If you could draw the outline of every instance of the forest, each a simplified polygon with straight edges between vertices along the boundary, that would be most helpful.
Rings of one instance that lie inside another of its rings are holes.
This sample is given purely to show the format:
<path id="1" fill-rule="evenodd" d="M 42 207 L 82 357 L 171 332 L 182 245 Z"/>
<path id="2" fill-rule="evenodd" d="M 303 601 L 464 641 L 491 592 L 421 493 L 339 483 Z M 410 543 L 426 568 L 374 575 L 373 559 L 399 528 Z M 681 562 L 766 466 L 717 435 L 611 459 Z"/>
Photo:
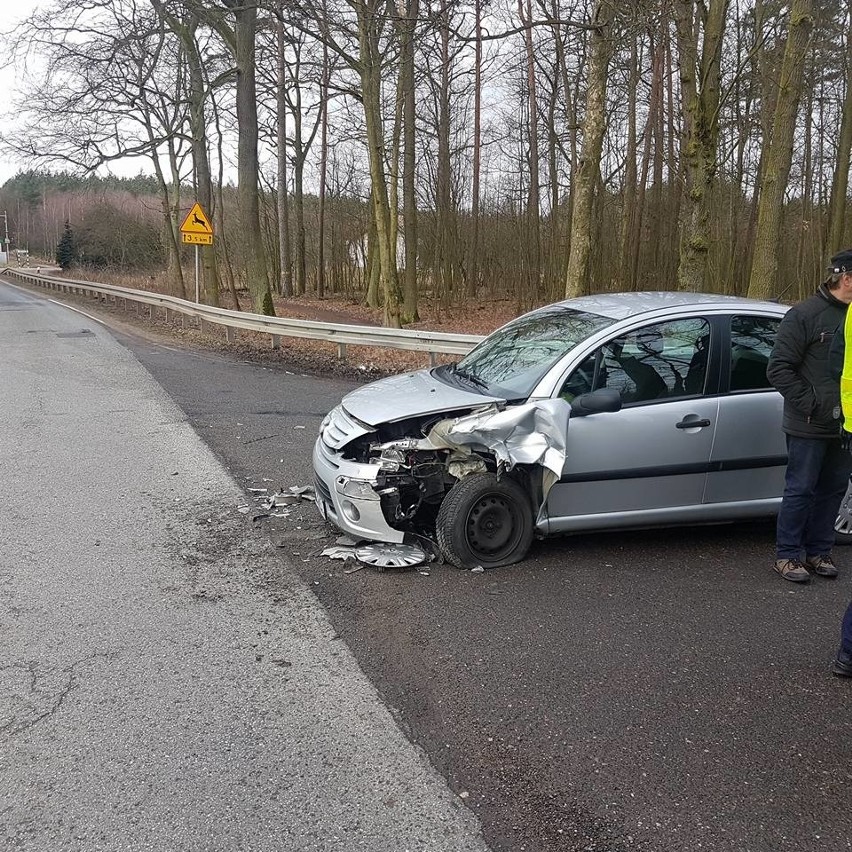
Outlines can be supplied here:
<path id="1" fill-rule="evenodd" d="M 427 296 L 445 306 L 509 298 L 521 309 L 584 293 L 649 289 L 705 291 L 793 301 L 808 294 L 823 277 L 830 254 L 852 243 L 847 212 L 852 123 L 850 7 L 839 0 L 162 0 L 53 0 L 3 37 L 20 90 L 0 145 L 27 168 L 0 189 L 13 245 L 52 257 L 64 233 L 74 234 L 73 263 L 97 267 L 163 270 L 170 293 L 186 297 L 192 248 L 181 245 L 179 223 L 197 201 L 214 223 L 215 243 L 200 248 L 203 300 L 218 305 L 228 291 L 246 290 L 255 311 L 274 312 L 272 295 L 350 296 L 382 310 L 387 326 L 416 322 L 419 301 Z"/>

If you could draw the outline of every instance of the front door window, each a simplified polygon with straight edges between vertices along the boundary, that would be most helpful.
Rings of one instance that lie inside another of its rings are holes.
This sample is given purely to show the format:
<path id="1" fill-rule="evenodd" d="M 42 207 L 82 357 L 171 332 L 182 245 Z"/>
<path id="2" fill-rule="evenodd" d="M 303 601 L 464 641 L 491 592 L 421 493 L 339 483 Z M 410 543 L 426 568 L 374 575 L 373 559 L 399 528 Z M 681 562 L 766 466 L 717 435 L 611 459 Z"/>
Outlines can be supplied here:
<path id="1" fill-rule="evenodd" d="M 700 317 L 659 323 L 629 332 L 609 342 L 579 365 L 564 384 L 561 395 L 569 401 L 581 393 L 602 388 L 613 388 L 619 391 L 625 405 L 700 395 L 704 392 L 707 373 L 707 362 L 710 334 L 709 323 Z"/>

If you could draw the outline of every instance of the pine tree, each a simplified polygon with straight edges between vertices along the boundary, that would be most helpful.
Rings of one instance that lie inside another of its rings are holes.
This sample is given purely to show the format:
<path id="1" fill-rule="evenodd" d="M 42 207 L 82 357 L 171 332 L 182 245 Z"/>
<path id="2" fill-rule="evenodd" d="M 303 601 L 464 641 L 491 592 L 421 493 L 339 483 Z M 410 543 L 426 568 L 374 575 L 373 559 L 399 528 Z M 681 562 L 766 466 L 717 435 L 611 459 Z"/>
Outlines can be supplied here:
<path id="1" fill-rule="evenodd" d="M 75 238 L 69 221 L 65 220 L 64 231 L 57 245 L 56 254 L 56 260 L 58 265 L 64 270 L 70 268 L 74 261 L 76 253 Z"/>

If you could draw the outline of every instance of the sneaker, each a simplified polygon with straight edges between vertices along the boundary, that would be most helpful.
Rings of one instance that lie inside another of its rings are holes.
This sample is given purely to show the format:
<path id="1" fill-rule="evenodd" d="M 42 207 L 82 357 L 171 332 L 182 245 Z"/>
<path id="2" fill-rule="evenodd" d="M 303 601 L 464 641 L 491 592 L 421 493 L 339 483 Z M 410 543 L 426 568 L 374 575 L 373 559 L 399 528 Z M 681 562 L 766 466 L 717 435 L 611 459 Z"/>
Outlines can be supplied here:
<path id="1" fill-rule="evenodd" d="M 805 583 L 810 581 L 810 575 L 804 564 L 799 559 L 778 559 L 774 564 L 774 570 L 785 579 L 792 582 Z"/>
<path id="2" fill-rule="evenodd" d="M 838 575 L 838 569 L 830 556 L 824 555 L 819 556 L 811 556 L 807 557 L 804 564 L 807 569 L 820 576 L 828 578 L 836 578 Z"/>
<path id="3" fill-rule="evenodd" d="M 849 654 L 840 649 L 837 653 L 831 669 L 832 673 L 840 677 L 852 678 L 852 654 Z"/>

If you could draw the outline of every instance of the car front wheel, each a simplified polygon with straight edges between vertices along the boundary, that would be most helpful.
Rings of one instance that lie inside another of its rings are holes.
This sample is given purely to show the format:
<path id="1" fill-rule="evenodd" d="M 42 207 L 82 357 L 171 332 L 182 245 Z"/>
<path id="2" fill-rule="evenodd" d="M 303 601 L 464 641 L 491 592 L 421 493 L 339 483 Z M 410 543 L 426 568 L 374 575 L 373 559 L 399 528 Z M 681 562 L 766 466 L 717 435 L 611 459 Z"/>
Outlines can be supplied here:
<path id="1" fill-rule="evenodd" d="M 461 568 L 483 567 L 488 568 L 511 564 L 521 560 L 526 555 L 533 538 L 533 519 L 531 502 L 523 488 L 515 481 L 505 475 L 499 479 L 492 473 L 477 473 L 463 477 L 449 491 L 441 504 L 436 523 L 437 541 L 447 561 Z"/>

